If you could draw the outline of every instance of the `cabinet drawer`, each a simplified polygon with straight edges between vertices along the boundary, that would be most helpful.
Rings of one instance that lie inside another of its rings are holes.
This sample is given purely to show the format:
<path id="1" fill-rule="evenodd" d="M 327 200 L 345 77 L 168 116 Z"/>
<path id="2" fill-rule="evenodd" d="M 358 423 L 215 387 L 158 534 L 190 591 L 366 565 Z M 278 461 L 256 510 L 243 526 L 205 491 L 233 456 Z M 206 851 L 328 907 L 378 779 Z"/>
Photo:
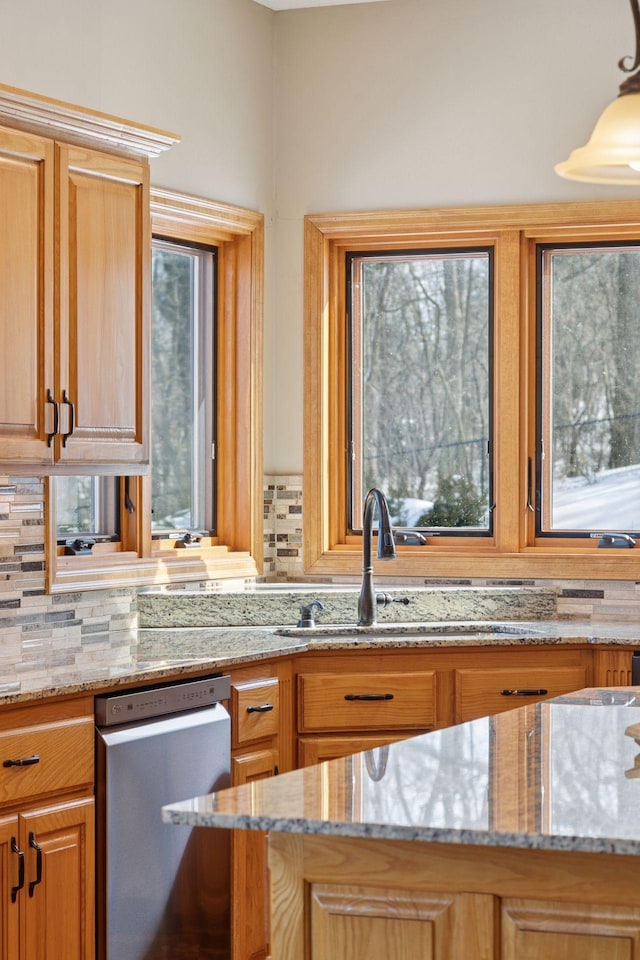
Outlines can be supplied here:
<path id="1" fill-rule="evenodd" d="M 233 745 L 237 747 L 278 734 L 280 717 L 279 702 L 279 682 L 277 678 L 268 678 L 232 684 L 231 697 L 232 731 Z"/>
<path id="2" fill-rule="evenodd" d="M 235 786 L 274 776 L 278 773 L 278 751 L 271 748 L 261 750 L 232 757 L 232 784 Z"/>
<path id="3" fill-rule="evenodd" d="M 456 722 L 461 722 L 483 716 L 490 715 L 583 688 L 588 685 L 587 666 L 576 665 L 559 667 L 525 667 L 455 670 L 456 698 Z"/>
<path id="4" fill-rule="evenodd" d="M 425 671 L 417 673 L 349 673 L 338 676 L 334 674 L 298 675 L 299 732 L 355 730 L 425 729 L 434 726 L 436 704 L 435 671 Z"/>
<path id="5" fill-rule="evenodd" d="M 31 726 L 0 732 L 0 803 L 8 803 L 39 795 L 49 794 L 93 784 L 94 774 L 94 727 L 93 718 L 80 718 L 39 726 Z M 38 758 L 25 765 L 3 765 L 9 761 L 26 760 L 31 758 Z"/>

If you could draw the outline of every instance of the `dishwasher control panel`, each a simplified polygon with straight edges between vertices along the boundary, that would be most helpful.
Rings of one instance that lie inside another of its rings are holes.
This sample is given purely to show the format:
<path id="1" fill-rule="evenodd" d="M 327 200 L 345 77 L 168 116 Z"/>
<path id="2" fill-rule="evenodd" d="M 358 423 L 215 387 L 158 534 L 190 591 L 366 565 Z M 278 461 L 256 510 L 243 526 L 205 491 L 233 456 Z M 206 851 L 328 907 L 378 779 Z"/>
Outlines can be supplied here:
<path id="1" fill-rule="evenodd" d="M 217 676 L 139 690 L 127 691 L 99 696 L 95 698 L 95 718 L 98 726 L 107 727 L 170 714 L 212 705 L 230 697 L 230 678 L 226 676 Z"/>

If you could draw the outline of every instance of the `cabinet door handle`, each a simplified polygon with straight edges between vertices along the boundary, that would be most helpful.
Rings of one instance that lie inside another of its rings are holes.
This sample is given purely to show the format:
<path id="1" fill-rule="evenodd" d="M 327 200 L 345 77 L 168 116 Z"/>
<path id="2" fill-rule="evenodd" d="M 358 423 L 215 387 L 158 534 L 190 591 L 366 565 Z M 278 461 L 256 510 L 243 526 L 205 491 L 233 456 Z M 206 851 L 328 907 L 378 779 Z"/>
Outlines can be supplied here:
<path id="1" fill-rule="evenodd" d="M 40 759 L 39 755 L 33 755 L 29 757 L 17 759 L 5 759 L 2 766 L 6 768 L 15 766 L 20 767 L 30 766 L 39 763 Z"/>
<path id="2" fill-rule="evenodd" d="M 11 851 L 18 856 L 18 882 L 17 886 L 13 886 L 11 892 L 11 902 L 15 903 L 19 892 L 24 886 L 25 869 L 24 858 L 24 853 L 17 845 L 15 837 L 11 837 Z"/>
<path id="3" fill-rule="evenodd" d="M 70 399 L 65 388 L 62 397 L 62 403 L 69 406 L 70 409 L 69 414 L 69 429 L 67 433 L 62 434 L 62 443 L 63 447 L 66 446 L 67 439 L 73 434 L 75 426 L 75 405 Z"/>
<path id="4" fill-rule="evenodd" d="M 36 851 L 36 879 L 29 882 L 29 890 L 28 888 L 29 897 L 33 897 L 35 887 L 42 882 L 42 850 L 35 838 L 35 834 L 32 832 L 29 833 L 29 847 Z"/>
<path id="5" fill-rule="evenodd" d="M 253 713 L 263 713 L 268 712 L 274 709 L 274 705 L 271 703 L 267 703 L 257 706 L 248 706 L 245 711 L 250 714 Z"/>
<path id="6" fill-rule="evenodd" d="M 53 414 L 53 431 L 47 434 L 47 445 L 51 447 L 53 440 L 59 429 L 59 404 L 54 398 L 51 390 L 49 388 L 47 391 L 46 403 L 52 404 L 54 409 Z"/>
<path id="7" fill-rule="evenodd" d="M 394 695 L 390 693 L 383 694 L 348 694 L 343 698 L 347 701 L 388 701 L 394 699 Z"/>
<path id="8" fill-rule="evenodd" d="M 540 689 L 504 689 L 500 692 L 502 696 L 519 696 L 524 697 L 543 696 L 547 695 L 548 691 L 542 688 Z"/>

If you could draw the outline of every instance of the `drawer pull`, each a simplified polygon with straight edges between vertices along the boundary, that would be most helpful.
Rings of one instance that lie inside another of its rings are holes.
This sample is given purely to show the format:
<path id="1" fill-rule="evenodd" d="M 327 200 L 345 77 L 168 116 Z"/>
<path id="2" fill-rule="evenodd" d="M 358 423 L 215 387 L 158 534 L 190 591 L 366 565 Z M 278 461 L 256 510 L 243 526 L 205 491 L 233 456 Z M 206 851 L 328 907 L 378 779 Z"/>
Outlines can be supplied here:
<path id="1" fill-rule="evenodd" d="M 17 886 L 13 886 L 11 892 L 11 902 L 15 903 L 19 892 L 24 886 L 25 869 L 24 858 L 24 853 L 18 846 L 14 836 L 11 839 L 11 851 L 18 856 L 19 860 L 18 875 L 18 882 Z"/>
<path id="2" fill-rule="evenodd" d="M 274 709 L 274 705 L 271 703 L 267 703 L 257 706 L 248 706 L 245 711 L 250 714 L 253 713 L 263 713 L 268 712 Z"/>
<path id="3" fill-rule="evenodd" d="M 47 434 L 47 445 L 51 447 L 53 440 L 59 429 L 59 404 L 55 401 L 51 390 L 47 389 L 47 397 L 45 403 L 53 405 L 53 428 L 52 432 Z"/>
<path id="4" fill-rule="evenodd" d="M 524 697 L 543 696 L 547 695 L 548 691 L 542 688 L 540 689 L 504 689 L 500 692 L 502 696 L 520 696 Z"/>
<path id="5" fill-rule="evenodd" d="M 15 760 L 11 759 L 7 759 L 3 761 L 3 767 L 7 768 L 15 766 L 20 767 L 30 766 L 39 763 L 40 759 L 39 755 L 32 755 L 32 756 Z"/>
<path id="6" fill-rule="evenodd" d="M 68 438 L 71 437 L 74 432 L 75 426 L 75 404 L 70 399 L 65 388 L 62 395 L 62 404 L 69 406 L 69 427 L 68 432 L 62 434 L 62 446 L 66 447 Z"/>
<path id="7" fill-rule="evenodd" d="M 348 694 L 343 698 L 347 701 L 388 701 L 394 699 L 394 695 L 390 693 L 384 694 L 363 694 L 359 695 L 355 694 Z"/>
<path id="8" fill-rule="evenodd" d="M 29 832 L 29 847 L 36 851 L 37 858 L 36 861 L 36 879 L 29 882 L 29 897 L 33 897 L 34 893 L 34 889 L 42 880 L 42 850 L 36 841 L 34 832 Z"/>

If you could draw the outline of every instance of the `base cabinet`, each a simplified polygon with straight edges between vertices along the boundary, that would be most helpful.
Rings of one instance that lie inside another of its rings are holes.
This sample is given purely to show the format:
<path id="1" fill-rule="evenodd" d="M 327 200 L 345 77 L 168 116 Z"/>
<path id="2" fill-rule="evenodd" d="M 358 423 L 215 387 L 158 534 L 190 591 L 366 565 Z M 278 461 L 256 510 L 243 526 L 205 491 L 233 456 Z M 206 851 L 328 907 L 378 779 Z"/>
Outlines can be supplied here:
<path id="1" fill-rule="evenodd" d="M 94 954 L 94 799 L 87 799 L 27 811 L 0 819 L 0 956 L 5 960 L 91 960 Z"/>
<path id="2" fill-rule="evenodd" d="M 232 753 L 231 762 L 232 784 L 236 786 L 271 777 L 291 767 L 291 721 L 289 665 L 284 662 L 271 669 L 258 665 L 232 672 L 230 709 L 232 734 Z M 269 908 L 265 833 L 251 831 L 233 831 L 232 852 L 232 937 L 232 960 L 265 960 L 270 956 Z"/>
<path id="3" fill-rule="evenodd" d="M 94 799 L 85 799 L 65 804 L 28 811 L 19 815 L 18 844 L 25 857 L 25 882 L 20 894 L 22 960 L 91 960 L 94 955 Z"/>
<path id="4" fill-rule="evenodd" d="M 354 960 L 404 960 L 412 956 L 424 960 L 500 960 L 640 960 L 640 866 L 635 857 L 550 851 L 519 850 L 306 835 L 270 834 L 269 840 L 273 914 L 273 956 L 281 960 L 332 960 L 342 956 Z"/>

